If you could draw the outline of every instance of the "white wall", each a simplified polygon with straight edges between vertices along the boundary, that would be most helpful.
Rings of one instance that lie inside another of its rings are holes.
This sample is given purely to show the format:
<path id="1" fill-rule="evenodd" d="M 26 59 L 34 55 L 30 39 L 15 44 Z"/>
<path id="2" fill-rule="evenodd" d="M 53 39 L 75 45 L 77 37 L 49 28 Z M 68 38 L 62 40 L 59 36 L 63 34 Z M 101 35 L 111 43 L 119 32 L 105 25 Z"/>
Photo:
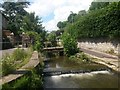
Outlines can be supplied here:
<path id="1" fill-rule="evenodd" d="M 118 54 L 119 44 L 120 43 L 106 42 L 97 42 L 91 41 L 93 42 L 89 41 L 79 41 L 78 43 L 78 47 L 89 48 L 87 49 L 92 49 L 104 52 L 107 51 L 111 50 L 112 48 L 116 54 L 117 52 Z"/>

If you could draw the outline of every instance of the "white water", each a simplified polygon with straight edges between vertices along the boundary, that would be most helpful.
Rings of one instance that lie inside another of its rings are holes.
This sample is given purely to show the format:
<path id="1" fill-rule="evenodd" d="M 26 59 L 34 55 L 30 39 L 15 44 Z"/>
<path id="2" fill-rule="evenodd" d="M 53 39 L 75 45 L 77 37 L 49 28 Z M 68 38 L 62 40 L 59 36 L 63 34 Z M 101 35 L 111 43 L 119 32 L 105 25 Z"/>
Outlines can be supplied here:
<path id="1" fill-rule="evenodd" d="M 80 76 L 78 77 L 83 76 L 81 77 L 86 76 L 94 76 L 96 74 L 113 74 L 111 73 L 110 72 L 106 70 L 107 71 L 94 71 L 89 73 L 85 73 L 73 74 L 64 74 L 55 76 L 51 76 L 52 78 L 61 77 L 65 77 L 76 76 Z"/>
<path id="2" fill-rule="evenodd" d="M 114 74 L 108 71 L 92 71 L 94 72 L 87 73 L 71 74 L 65 74 L 53 76 L 46 77 L 43 79 L 47 82 L 45 82 L 45 87 L 48 88 L 113 88 L 118 87 L 118 83 L 117 79 L 118 80 L 116 76 L 112 75 Z"/>

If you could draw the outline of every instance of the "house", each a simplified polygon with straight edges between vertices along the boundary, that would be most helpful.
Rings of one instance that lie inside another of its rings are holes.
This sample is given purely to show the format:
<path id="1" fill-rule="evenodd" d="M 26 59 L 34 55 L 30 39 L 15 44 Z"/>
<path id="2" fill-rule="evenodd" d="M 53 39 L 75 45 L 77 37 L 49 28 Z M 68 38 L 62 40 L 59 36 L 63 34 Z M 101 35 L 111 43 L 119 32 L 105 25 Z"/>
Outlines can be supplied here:
<path id="1" fill-rule="evenodd" d="M 0 14 L 0 29 L 5 30 L 7 29 L 7 19 L 3 13 L 1 11 Z"/>
<path id="2" fill-rule="evenodd" d="M 8 21 L 7 23 L 8 20 L 3 13 L 0 12 L 0 29 L 4 35 L 8 36 L 12 33 L 8 30 L 7 29 L 7 25 Z"/>
<path id="3" fill-rule="evenodd" d="M 11 38 L 11 34 L 12 32 L 11 31 L 7 29 L 7 25 L 8 21 L 7 23 L 8 20 L 2 12 L 0 12 L 0 42 L 2 42 L 2 49 L 6 49 L 11 48 L 14 42 L 14 37 L 12 36 Z M 1 48 L 0 47 L 0 49 L 1 49 Z"/>

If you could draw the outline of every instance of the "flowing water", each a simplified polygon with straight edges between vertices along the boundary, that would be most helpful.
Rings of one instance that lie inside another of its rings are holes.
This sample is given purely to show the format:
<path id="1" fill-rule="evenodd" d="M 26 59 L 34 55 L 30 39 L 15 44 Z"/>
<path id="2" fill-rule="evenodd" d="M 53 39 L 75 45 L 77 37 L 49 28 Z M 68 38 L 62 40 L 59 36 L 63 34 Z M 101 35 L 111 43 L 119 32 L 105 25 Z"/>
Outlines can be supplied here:
<path id="1" fill-rule="evenodd" d="M 66 74 L 61 74 L 61 73 L 58 75 L 52 75 L 44 76 L 44 88 L 118 88 L 119 86 L 118 79 L 118 75 L 114 73 L 112 73 L 110 69 L 103 65 L 97 64 L 98 63 L 89 62 L 85 63 L 85 62 L 80 63 L 76 63 L 70 60 L 67 57 L 63 56 L 59 56 L 61 57 L 56 57 L 52 58 L 49 60 L 45 62 L 45 68 L 44 70 L 48 72 L 53 71 L 63 71 L 65 70 L 69 72 Z M 83 72 L 79 73 L 71 73 L 71 72 L 69 73 L 70 70 L 75 71 L 80 71 L 80 70 Z"/>

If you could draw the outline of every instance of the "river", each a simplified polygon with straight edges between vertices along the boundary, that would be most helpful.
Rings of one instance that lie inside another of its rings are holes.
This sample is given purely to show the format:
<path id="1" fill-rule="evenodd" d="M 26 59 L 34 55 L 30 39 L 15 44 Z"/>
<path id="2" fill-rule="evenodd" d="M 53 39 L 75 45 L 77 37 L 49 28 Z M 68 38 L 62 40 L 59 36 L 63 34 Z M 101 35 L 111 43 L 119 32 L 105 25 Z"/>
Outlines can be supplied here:
<path id="1" fill-rule="evenodd" d="M 118 75 L 114 73 L 107 67 L 103 65 L 98 64 L 93 62 L 88 62 L 76 63 L 68 59 L 70 58 L 64 56 L 60 56 L 58 57 L 54 57 L 49 59 L 45 61 L 44 76 L 44 88 L 118 88 L 119 85 L 118 80 Z M 55 74 L 58 70 L 59 73 Z M 54 74 L 53 72 L 54 71 Z M 65 72 L 62 72 L 63 71 Z M 50 74 L 51 73 L 53 74 Z"/>

